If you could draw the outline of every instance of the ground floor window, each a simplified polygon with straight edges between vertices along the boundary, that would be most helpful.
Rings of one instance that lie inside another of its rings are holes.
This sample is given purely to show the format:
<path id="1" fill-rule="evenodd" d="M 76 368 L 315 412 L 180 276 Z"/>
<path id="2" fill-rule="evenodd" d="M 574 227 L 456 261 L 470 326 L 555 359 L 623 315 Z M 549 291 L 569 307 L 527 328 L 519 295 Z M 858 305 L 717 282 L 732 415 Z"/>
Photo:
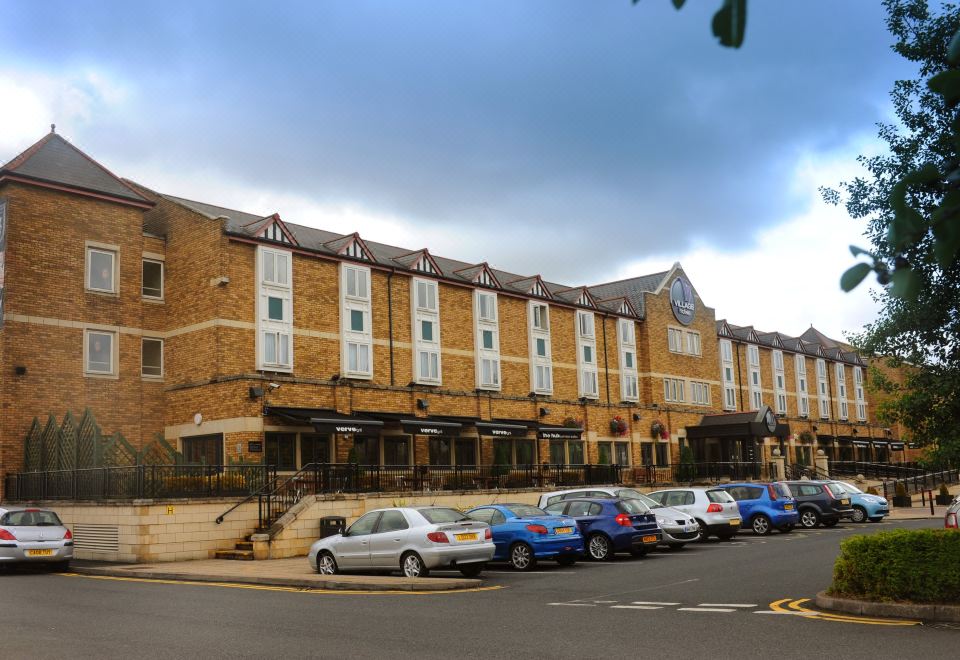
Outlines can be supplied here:
<path id="1" fill-rule="evenodd" d="M 409 453 L 409 439 L 406 435 L 401 437 L 385 437 L 383 441 L 384 448 L 383 465 L 402 466 L 410 464 Z"/>
<path id="2" fill-rule="evenodd" d="M 184 460 L 187 464 L 223 465 L 223 434 L 211 434 L 199 436 L 181 438 L 181 450 Z"/>
<path id="3" fill-rule="evenodd" d="M 657 465 L 666 465 L 670 464 L 670 460 L 669 445 L 666 443 L 656 443 L 656 461 Z"/>
<path id="4" fill-rule="evenodd" d="M 812 465 L 812 448 L 808 446 L 797 446 L 795 449 L 797 463 L 807 466 Z"/>
<path id="5" fill-rule="evenodd" d="M 275 466 L 278 470 L 287 471 L 293 471 L 297 470 L 296 459 L 296 433 L 265 433 L 264 454 L 264 460 L 266 464 Z"/>
<path id="6" fill-rule="evenodd" d="M 470 466 L 477 465 L 477 446 L 476 439 L 470 438 L 434 437 L 429 440 L 429 465 L 444 466 L 454 465 L 463 466 Z M 506 449 L 500 449 L 504 459 L 503 465 L 507 463 L 509 454 Z"/>
<path id="7" fill-rule="evenodd" d="M 653 464 L 653 443 L 641 443 L 641 463 L 644 465 L 649 465 Z"/>
<path id="8" fill-rule="evenodd" d="M 605 465 L 613 464 L 624 465 L 629 465 L 629 444 L 626 442 L 603 442 L 598 444 L 598 463 Z"/>
<path id="9" fill-rule="evenodd" d="M 380 463 L 379 448 L 379 438 L 370 436 L 354 436 L 354 445 L 350 452 L 347 462 L 358 463 L 364 465 L 377 465 Z"/>
<path id="10" fill-rule="evenodd" d="M 300 441 L 300 447 L 301 467 L 305 466 L 312 463 L 328 463 L 331 459 L 331 444 L 329 435 L 307 434 L 301 434 Z"/>
<path id="11" fill-rule="evenodd" d="M 550 463 L 557 464 L 577 465 L 584 464 L 584 454 L 583 441 L 579 440 L 554 440 L 550 442 Z"/>
<path id="12" fill-rule="evenodd" d="M 456 465 L 467 466 L 477 465 L 477 443 L 475 439 L 471 438 L 462 438 L 455 441 L 455 454 L 454 459 Z"/>
<path id="13" fill-rule="evenodd" d="M 535 463 L 534 440 L 530 439 L 521 438 L 519 439 L 496 439 L 493 441 L 494 457 L 494 464 L 501 465 L 529 465 Z"/>

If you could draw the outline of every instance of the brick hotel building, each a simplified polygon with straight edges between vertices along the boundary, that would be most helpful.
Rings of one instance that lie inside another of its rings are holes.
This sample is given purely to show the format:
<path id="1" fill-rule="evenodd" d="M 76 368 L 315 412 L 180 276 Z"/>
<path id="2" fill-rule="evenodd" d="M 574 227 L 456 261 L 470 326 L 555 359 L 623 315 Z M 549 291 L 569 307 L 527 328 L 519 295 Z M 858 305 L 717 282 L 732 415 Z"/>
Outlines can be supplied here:
<path id="1" fill-rule="evenodd" d="M 191 463 L 265 462 L 290 471 L 311 462 L 414 465 L 566 463 L 640 465 L 676 463 L 682 446 L 689 445 L 698 461 L 767 460 L 776 445 L 794 461 L 809 464 L 818 447 L 837 460 L 903 460 L 899 430 L 882 428 L 875 418 L 876 402 L 866 387 L 867 363 L 849 347 L 811 328 L 798 337 L 730 324 L 705 305 L 679 263 L 661 273 L 593 286 L 551 283 L 513 263 L 513 272 L 433 255 L 426 246 L 393 247 L 366 236 L 308 228 L 272 215 L 251 214 L 160 193 L 112 174 L 53 131 L 0 169 L 0 217 L 5 243 L 0 340 L 0 474 L 24 469 L 24 438 L 34 420 L 91 410 L 102 428 L 142 447 L 159 433 Z"/>

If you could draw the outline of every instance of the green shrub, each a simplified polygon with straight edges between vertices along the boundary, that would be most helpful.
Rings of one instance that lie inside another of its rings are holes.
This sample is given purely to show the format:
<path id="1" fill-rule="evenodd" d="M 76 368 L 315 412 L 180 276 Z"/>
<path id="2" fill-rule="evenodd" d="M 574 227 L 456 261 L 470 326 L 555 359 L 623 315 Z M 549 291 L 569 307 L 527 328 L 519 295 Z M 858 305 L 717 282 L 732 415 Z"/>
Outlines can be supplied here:
<path id="1" fill-rule="evenodd" d="M 873 486 L 869 486 L 866 492 L 866 493 L 871 495 L 878 496 L 879 496 L 879 492 L 877 488 Z"/>
<path id="2" fill-rule="evenodd" d="M 907 493 L 905 485 L 902 481 L 897 481 L 895 488 L 895 493 L 897 497 L 906 497 Z"/>
<path id="3" fill-rule="evenodd" d="M 942 496 L 947 497 L 950 495 L 949 490 L 946 484 L 942 483 L 939 490 L 939 494 Z"/>
<path id="4" fill-rule="evenodd" d="M 866 536 L 856 536 L 841 542 L 841 552 L 835 563 L 833 581 L 829 591 L 831 595 L 881 601 L 907 601 L 921 603 L 960 603 L 960 531 L 927 529 L 923 530 L 898 530 Z"/>

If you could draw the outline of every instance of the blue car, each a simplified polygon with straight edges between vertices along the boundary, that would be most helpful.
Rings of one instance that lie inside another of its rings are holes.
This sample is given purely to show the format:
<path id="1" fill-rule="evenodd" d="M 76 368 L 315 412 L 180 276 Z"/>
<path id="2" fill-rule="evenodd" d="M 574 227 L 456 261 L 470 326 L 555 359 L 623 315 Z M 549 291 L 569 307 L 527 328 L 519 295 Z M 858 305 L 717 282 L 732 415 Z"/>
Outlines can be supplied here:
<path id="1" fill-rule="evenodd" d="M 612 559 L 615 553 L 628 551 L 635 556 L 642 556 L 656 547 L 663 537 L 655 516 L 640 500 L 613 498 L 575 498 L 560 501 L 546 507 L 545 511 L 551 514 L 568 516 L 575 520 L 586 542 L 586 553 L 590 558 L 600 561 Z"/>
<path id="2" fill-rule="evenodd" d="M 852 518 L 853 522 L 862 523 L 868 520 L 874 523 L 880 522 L 885 516 L 889 515 L 889 508 L 888 501 L 882 496 L 865 493 L 855 486 L 846 482 L 832 482 L 839 484 L 850 497 L 854 513 Z"/>
<path id="3" fill-rule="evenodd" d="M 780 482 L 768 483 L 748 483 L 725 484 L 718 487 L 730 493 L 738 505 L 744 528 L 750 527 L 757 535 L 765 535 L 776 529 L 783 533 L 791 532 L 800 520 L 796 500 L 786 485 Z"/>
<path id="4" fill-rule="evenodd" d="M 583 539 L 574 520 L 567 517 L 550 515 L 538 507 L 526 504 L 491 504 L 472 509 L 465 514 L 469 517 L 490 524 L 496 549 L 493 561 L 508 561 L 513 568 L 520 571 L 532 570 L 539 559 L 554 559 L 561 565 L 572 565 L 584 552 Z"/>

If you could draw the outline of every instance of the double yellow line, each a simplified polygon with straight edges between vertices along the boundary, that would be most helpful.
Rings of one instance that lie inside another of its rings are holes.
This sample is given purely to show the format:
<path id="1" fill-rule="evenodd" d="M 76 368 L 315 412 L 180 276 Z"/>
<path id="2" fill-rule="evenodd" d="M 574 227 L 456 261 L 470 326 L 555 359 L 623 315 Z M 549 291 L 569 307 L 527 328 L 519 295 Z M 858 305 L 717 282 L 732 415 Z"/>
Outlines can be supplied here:
<path id="1" fill-rule="evenodd" d="M 912 626 L 921 625 L 921 621 L 898 619 L 875 618 L 852 615 L 828 613 L 807 608 L 802 605 L 811 599 L 794 599 L 786 598 L 769 603 L 771 610 L 785 614 L 792 614 L 804 618 L 838 622 L 886 626 Z"/>

